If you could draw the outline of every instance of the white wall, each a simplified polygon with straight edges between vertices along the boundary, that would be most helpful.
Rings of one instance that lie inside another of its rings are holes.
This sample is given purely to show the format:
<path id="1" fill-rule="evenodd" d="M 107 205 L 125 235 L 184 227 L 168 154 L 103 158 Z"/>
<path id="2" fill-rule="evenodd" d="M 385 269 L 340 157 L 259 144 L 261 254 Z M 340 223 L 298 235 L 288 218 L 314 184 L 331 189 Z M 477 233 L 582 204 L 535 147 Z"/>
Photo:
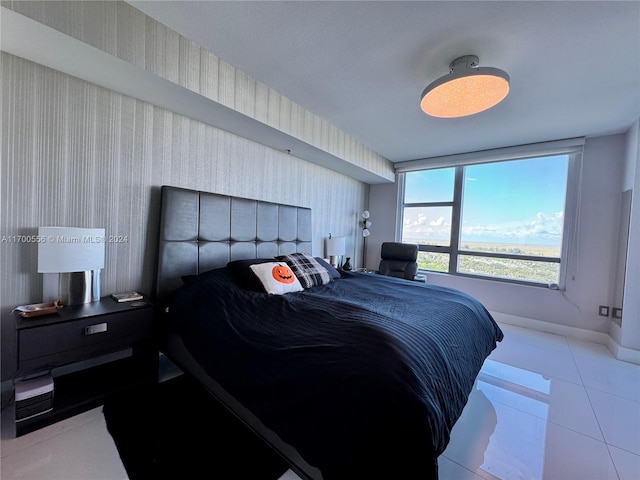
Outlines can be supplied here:
<path id="1" fill-rule="evenodd" d="M 632 201 L 625 278 L 623 314 L 621 326 L 612 324 L 610 333 L 619 345 L 624 349 L 640 350 L 640 203 L 640 118 L 631 126 L 626 135 L 626 145 L 624 171 L 622 191 L 632 189 Z"/>
<path id="2" fill-rule="evenodd" d="M 617 242 L 616 234 L 625 159 L 626 135 L 620 134 L 585 139 L 579 214 L 579 240 L 575 254 L 575 261 L 570 267 L 565 291 L 555 291 L 540 287 L 525 286 L 442 274 L 428 274 L 429 283 L 453 287 L 467 292 L 479 299 L 489 310 L 512 316 L 596 332 L 609 333 L 611 318 L 598 315 L 598 305 L 608 305 L 612 294 L 612 280 Z M 397 183 L 392 185 L 371 185 L 369 204 L 372 216 L 376 220 L 369 245 L 377 245 L 377 250 L 371 253 L 367 264 L 379 262 L 379 246 L 384 241 L 395 240 L 397 192 Z M 625 317 L 628 310 L 627 296 L 625 303 Z M 623 322 L 635 323 L 633 319 L 626 318 Z"/>
<path id="3" fill-rule="evenodd" d="M 373 223 L 370 229 L 371 236 L 367 238 L 366 268 L 377 271 L 380 259 L 381 244 L 385 241 L 394 241 L 396 225 L 398 188 L 396 183 L 390 184 L 371 185 L 370 189 L 369 200 L 370 221 Z"/>

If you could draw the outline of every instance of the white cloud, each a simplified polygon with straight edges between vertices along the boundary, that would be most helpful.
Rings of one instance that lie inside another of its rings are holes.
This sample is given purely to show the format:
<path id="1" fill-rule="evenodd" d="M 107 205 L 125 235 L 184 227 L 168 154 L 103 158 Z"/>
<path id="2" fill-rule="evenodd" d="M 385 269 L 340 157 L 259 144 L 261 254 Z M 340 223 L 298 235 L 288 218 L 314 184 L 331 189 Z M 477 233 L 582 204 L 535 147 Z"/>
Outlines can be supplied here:
<path id="1" fill-rule="evenodd" d="M 538 212 L 534 217 L 518 222 L 508 222 L 478 225 L 462 225 L 462 237 L 467 241 L 502 242 L 506 243 L 559 245 L 563 231 L 563 212 L 551 213 Z M 451 231 L 450 220 L 444 215 L 429 215 L 423 211 L 414 212 L 406 212 L 404 222 L 404 234 L 415 239 L 435 240 L 449 239 Z"/>
<path id="2" fill-rule="evenodd" d="M 443 226 L 445 223 L 445 219 L 442 215 L 435 220 L 429 222 L 429 225 L 433 227 Z"/>
<path id="3" fill-rule="evenodd" d="M 557 244 L 562 237 L 563 229 L 563 212 L 548 214 L 538 212 L 535 218 L 529 221 L 482 225 L 464 225 L 462 228 L 462 234 L 467 240 L 476 241 L 501 241 L 503 242 Z"/>

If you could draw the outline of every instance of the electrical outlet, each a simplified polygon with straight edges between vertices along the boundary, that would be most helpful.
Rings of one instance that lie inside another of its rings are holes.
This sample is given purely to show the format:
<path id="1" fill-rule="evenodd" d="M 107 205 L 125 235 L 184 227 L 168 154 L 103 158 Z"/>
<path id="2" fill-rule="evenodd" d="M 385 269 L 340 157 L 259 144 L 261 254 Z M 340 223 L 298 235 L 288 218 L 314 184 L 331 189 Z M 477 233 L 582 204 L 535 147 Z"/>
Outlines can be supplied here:
<path id="1" fill-rule="evenodd" d="M 608 317 L 609 315 L 609 307 L 607 306 L 601 306 L 603 305 L 599 306 L 599 315 L 602 316 Z"/>

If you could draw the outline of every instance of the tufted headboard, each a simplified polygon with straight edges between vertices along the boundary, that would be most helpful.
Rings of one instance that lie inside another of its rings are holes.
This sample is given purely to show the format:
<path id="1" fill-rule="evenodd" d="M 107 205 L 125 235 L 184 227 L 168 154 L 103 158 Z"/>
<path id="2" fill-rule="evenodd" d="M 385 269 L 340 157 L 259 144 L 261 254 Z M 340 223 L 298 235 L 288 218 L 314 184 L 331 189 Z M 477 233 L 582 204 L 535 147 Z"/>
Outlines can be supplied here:
<path id="1" fill-rule="evenodd" d="M 156 298 L 161 298 L 182 284 L 181 276 L 192 275 L 216 268 L 223 267 L 231 260 L 270 257 L 297 252 L 312 253 L 311 209 L 168 186 L 162 186 L 161 191 L 161 207 L 156 278 L 154 292 Z"/>

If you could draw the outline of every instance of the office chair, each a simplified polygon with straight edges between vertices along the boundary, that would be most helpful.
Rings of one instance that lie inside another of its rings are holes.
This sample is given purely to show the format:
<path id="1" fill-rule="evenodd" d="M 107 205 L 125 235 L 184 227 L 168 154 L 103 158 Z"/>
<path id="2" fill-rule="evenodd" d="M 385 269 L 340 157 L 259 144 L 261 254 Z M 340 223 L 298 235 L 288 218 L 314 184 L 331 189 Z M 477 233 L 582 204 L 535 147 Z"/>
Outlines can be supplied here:
<path id="1" fill-rule="evenodd" d="M 381 259 L 378 271 L 380 274 L 413 280 L 418 270 L 417 258 L 418 250 L 418 245 L 414 244 L 409 244 L 394 242 L 383 242 L 381 249 Z"/>

